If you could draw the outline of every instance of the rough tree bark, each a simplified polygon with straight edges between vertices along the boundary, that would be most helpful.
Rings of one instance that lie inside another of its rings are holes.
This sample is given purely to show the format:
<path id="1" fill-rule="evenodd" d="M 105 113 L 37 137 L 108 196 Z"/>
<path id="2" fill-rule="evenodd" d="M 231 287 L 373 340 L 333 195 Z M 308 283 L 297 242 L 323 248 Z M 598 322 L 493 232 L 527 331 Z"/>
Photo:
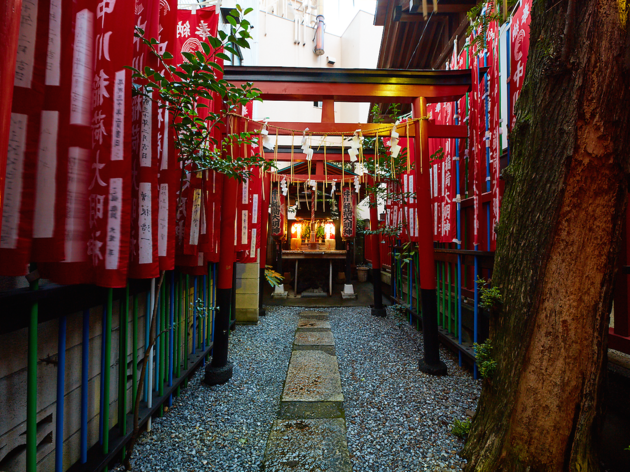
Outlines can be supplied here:
<path id="1" fill-rule="evenodd" d="M 628 8 L 623 0 L 577 0 L 568 57 L 563 57 L 567 10 L 571 1 L 534 0 L 530 49 L 524 88 L 518 103 L 517 123 L 511 136 L 512 160 L 507 172 L 493 282 L 502 291 L 503 305 L 492 317 L 490 331 L 498 368 L 492 379 L 486 380 L 470 434 L 463 453 L 468 460 L 466 471 L 581 471 L 600 470 L 594 452 L 601 387 L 605 375 L 607 326 L 611 307 L 617 251 L 626 204 L 629 159 L 630 61 Z"/>

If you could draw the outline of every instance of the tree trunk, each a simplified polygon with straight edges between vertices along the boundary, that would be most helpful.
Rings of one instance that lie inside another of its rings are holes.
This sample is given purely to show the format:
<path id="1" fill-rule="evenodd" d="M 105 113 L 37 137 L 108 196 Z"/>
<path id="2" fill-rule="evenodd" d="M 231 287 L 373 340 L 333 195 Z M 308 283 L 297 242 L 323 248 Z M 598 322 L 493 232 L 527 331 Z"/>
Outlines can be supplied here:
<path id="1" fill-rule="evenodd" d="M 568 2 L 535 1 L 532 9 L 531 42 L 524 89 L 518 103 L 517 123 L 511 137 L 511 164 L 506 170 L 506 187 L 500 223 L 493 284 L 499 287 L 504 301 L 500 311 L 492 316 L 490 329 L 497 369 L 492 379 L 486 380 L 463 456 L 468 459 L 466 471 L 576 471 L 599 470 L 593 446 L 597 430 L 597 416 L 605 372 L 607 333 L 620 232 L 626 206 L 628 161 L 630 93 L 630 60 L 628 42 L 628 6 L 619 0 L 578 1 L 574 20 L 567 21 Z M 564 53 L 564 29 L 571 31 L 568 58 Z"/>

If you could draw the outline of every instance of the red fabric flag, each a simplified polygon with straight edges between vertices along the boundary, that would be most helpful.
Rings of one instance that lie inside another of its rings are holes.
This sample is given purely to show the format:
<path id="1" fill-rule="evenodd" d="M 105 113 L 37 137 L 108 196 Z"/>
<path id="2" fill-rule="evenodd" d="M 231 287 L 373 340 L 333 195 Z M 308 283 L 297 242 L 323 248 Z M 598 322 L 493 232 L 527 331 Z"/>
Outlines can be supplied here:
<path id="1" fill-rule="evenodd" d="M 469 144 L 472 156 L 473 177 L 472 179 L 473 201 L 474 205 L 473 212 L 473 245 L 478 246 L 480 242 L 480 202 L 482 171 L 482 160 L 485 160 L 485 156 L 482 156 L 482 137 L 483 133 L 481 123 L 483 114 L 482 95 L 482 85 L 479 79 L 479 66 L 478 47 L 476 43 L 471 46 L 470 56 L 472 79 L 472 89 L 470 95 L 469 130 L 470 140 Z"/>
<path id="2" fill-rule="evenodd" d="M 456 192 L 454 172 L 454 146 L 455 144 L 453 139 L 443 139 L 444 152 L 443 171 L 442 221 L 442 241 L 446 243 L 451 243 L 456 236 L 456 231 L 454 219 L 455 209 L 454 199 Z M 441 124 L 453 125 L 454 104 L 450 102 L 442 105 L 442 111 Z"/>
<path id="3" fill-rule="evenodd" d="M 532 0 L 522 0 L 511 21 L 510 64 L 509 95 L 510 105 L 510 130 L 514 126 L 515 120 L 514 112 L 516 103 L 522 89 L 525 74 L 527 57 L 528 56 L 531 14 Z"/>
<path id="4" fill-rule="evenodd" d="M 0 82 L 0 118 L 0 209 L 4 199 L 4 195 L 6 164 L 11 120 L 11 109 L 14 86 L 17 50 L 18 43 L 22 0 L 5 0 L 4 5 L 0 10 L 0 38 L 2 42 L 2 48 L 0 48 Z M 2 229 L 2 219 L 0 214 L 0 234 Z"/>
<path id="5" fill-rule="evenodd" d="M 496 251 L 496 235 L 495 228 L 499 221 L 501 200 L 503 189 L 502 181 L 500 179 L 500 156 L 501 152 L 499 138 L 501 125 L 500 120 L 500 85 L 499 81 L 500 77 L 499 52 L 499 29 L 497 23 L 493 21 L 489 26 L 488 35 L 490 47 L 490 68 L 489 72 L 490 114 L 489 118 L 491 135 L 490 140 L 491 180 L 492 185 L 491 224 L 490 229 L 491 245 L 490 250 Z"/>
<path id="6" fill-rule="evenodd" d="M 210 175 L 208 180 L 207 193 L 208 197 L 207 212 L 206 212 L 209 229 L 209 243 L 208 258 L 210 262 L 219 262 L 220 236 L 221 209 L 223 184 L 224 178 L 223 174 L 214 171 L 210 171 Z"/>
<path id="7" fill-rule="evenodd" d="M 42 121 L 39 142 L 33 228 L 33 242 L 31 260 L 37 262 L 59 262 L 65 260 L 65 222 L 68 211 L 68 183 L 72 175 L 68 167 L 69 159 L 69 144 L 74 144 L 79 136 L 89 139 L 89 130 L 86 126 L 82 134 L 79 130 L 73 130 L 76 134 L 69 132 L 70 124 L 69 120 L 71 99 L 73 24 L 73 5 L 69 1 L 54 0 L 50 2 L 50 13 L 48 17 L 48 45 L 45 82 L 45 99 L 41 117 Z"/>
<path id="8" fill-rule="evenodd" d="M 158 117 L 162 114 L 157 102 L 147 97 L 135 96 L 132 100 L 131 133 L 132 169 L 131 210 L 129 261 L 129 278 L 156 278 L 159 274 L 158 247 L 158 195 L 159 189 L 157 179 L 158 166 L 160 162 L 157 149 L 161 147 L 158 141 Z M 159 38 L 159 4 L 152 0 L 136 0 L 134 24 L 144 30 L 146 38 Z M 142 42 L 140 38 L 134 38 L 133 47 L 133 64 L 135 68 L 142 71 L 147 66 L 157 70 L 161 65 L 153 53 Z M 157 99 L 156 93 L 152 99 Z"/>
<path id="9" fill-rule="evenodd" d="M 132 193 L 131 126 L 131 72 L 124 68 L 133 62 L 134 21 L 134 3 L 117 0 L 95 0 L 96 5 L 94 22 L 95 42 L 95 67 L 92 82 L 92 108 L 91 115 L 92 137 L 92 162 L 89 188 L 90 224 L 88 251 L 94 272 L 94 282 L 98 285 L 108 287 L 122 287 L 126 285 L 129 256 L 130 202 Z"/>
<path id="10" fill-rule="evenodd" d="M 173 122 L 166 109 L 158 110 L 158 127 L 157 131 L 159 170 L 158 180 L 159 184 L 158 191 L 158 253 L 160 270 L 172 270 L 175 266 L 175 246 L 176 212 L 178 183 L 181 177 L 181 170 L 177 162 L 177 157 L 175 152 L 173 130 L 170 126 Z M 177 0 L 160 0 L 159 29 L 159 45 L 160 51 L 168 51 L 175 57 L 175 40 L 177 16 Z M 160 72 L 165 75 L 162 71 L 160 66 Z"/>
<path id="11" fill-rule="evenodd" d="M 57 188 L 64 193 L 55 203 L 55 225 L 62 229 L 63 253 L 63 262 L 43 263 L 38 265 L 41 275 L 55 282 L 65 284 L 91 283 L 93 279 L 91 264 L 88 258 L 87 249 L 90 216 L 89 193 L 90 178 L 92 174 L 92 130 L 91 125 L 92 85 L 95 49 L 94 45 L 95 33 L 94 19 L 97 3 L 92 0 L 82 0 L 71 5 L 63 4 L 61 19 L 61 44 L 60 91 L 48 85 L 46 100 L 46 110 L 59 111 L 59 125 L 57 145 Z M 108 39 L 100 42 L 97 53 L 110 58 L 111 46 Z M 97 201 L 94 207 L 97 212 L 103 212 L 103 202 Z M 59 26 L 51 24 L 51 31 L 59 30 Z M 43 248 L 47 242 L 41 240 Z M 54 239 L 57 233 L 53 232 Z"/>
<path id="12" fill-rule="evenodd" d="M 6 164 L 6 179 L 2 199 L 2 232 L 0 236 L 0 274 L 7 276 L 26 275 L 30 259 L 33 230 L 33 221 L 35 184 L 42 109 L 44 99 L 50 1 L 23 0 L 18 42 L 8 149 Z"/>

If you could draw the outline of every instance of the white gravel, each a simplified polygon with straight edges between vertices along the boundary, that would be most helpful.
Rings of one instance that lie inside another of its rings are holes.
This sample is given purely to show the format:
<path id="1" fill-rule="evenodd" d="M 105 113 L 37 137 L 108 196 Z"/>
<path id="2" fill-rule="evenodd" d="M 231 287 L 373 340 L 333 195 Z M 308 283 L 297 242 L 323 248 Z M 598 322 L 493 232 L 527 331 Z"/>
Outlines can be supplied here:
<path id="1" fill-rule="evenodd" d="M 371 471 L 425 471 L 460 470 L 465 462 L 457 454 L 463 446 L 464 441 L 454 437 L 450 431 L 454 419 L 466 420 L 466 409 L 474 412 L 482 384 L 474 379 L 470 373 L 459 367 L 454 355 L 441 348 L 441 358 L 448 366 L 448 375 L 444 377 L 429 376 L 418 371 L 418 362 L 422 348 L 422 334 L 388 310 L 387 318 L 371 317 L 369 308 L 344 308 L 331 310 L 330 319 L 336 346 L 344 396 L 348 444 L 354 472 Z"/>
<path id="2" fill-rule="evenodd" d="M 441 354 L 448 367 L 449 375 L 445 377 L 431 377 L 419 372 L 417 365 L 422 346 L 422 335 L 391 312 L 386 319 L 371 316 L 369 308 L 330 308 L 316 311 L 329 311 L 343 388 L 348 444 L 354 472 L 421 471 L 461 470 L 464 461 L 457 455 L 464 443 L 449 432 L 453 419 L 466 419 L 466 410 L 474 411 L 480 391 L 480 382 L 472 380 L 472 375 L 459 367 L 454 356 L 442 349 Z M 234 378 L 226 385 L 209 387 L 202 384 L 204 369 L 198 371 L 163 418 L 154 420 L 151 433 L 142 435 L 132 460 L 133 471 L 259 471 L 272 423 L 276 420 L 299 313 L 306 310 L 301 307 L 267 307 L 268 315 L 256 326 L 238 326 L 230 340 L 230 360 L 235 363 Z"/>
<path id="3" fill-rule="evenodd" d="M 175 401 L 172 409 L 161 418 L 154 420 L 151 433 L 142 435 L 132 459 L 133 471 L 258 471 L 263 458 L 266 443 L 273 421 L 276 420 L 298 318 L 297 314 L 304 309 L 271 309 L 258 325 L 239 326 L 230 336 L 229 358 L 234 364 L 234 376 L 227 384 L 211 387 L 205 386 L 202 382 L 205 370 L 200 369 Z"/>

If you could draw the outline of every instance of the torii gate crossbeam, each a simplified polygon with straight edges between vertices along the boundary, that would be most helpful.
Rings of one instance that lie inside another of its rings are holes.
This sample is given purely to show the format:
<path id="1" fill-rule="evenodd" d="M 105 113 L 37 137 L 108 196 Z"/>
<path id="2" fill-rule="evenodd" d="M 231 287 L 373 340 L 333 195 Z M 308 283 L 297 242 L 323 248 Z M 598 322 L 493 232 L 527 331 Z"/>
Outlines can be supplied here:
<path id="1" fill-rule="evenodd" d="M 470 70 L 388 70 L 358 69 L 258 67 L 225 67 L 224 79 L 238 86 L 250 82 L 259 89 L 263 100 L 292 101 L 324 101 L 326 110 L 322 110 L 323 123 L 316 124 L 296 123 L 291 126 L 281 126 L 292 129 L 309 127 L 309 132 L 320 130 L 330 135 L 350 134 L 361 125 L 351 124 L 335 124 L 331 106 L 334 102 L 411 103 L 414 119 L 425 117 L 427 103 L 456 101 L 470 90 L 472 79 Z M 436 280 L 429 180 L 429 157 L 428 140 L 432 133 L 437 137 L 464 137 L 464 126 L 438 126 L 426 119 L 413 122 L 415 161 L 419 184 L 416 192 L 418 207 L 418 221 L 425 223 L 419 227 L 420 279 L 424 345 L 424 358 L 419 361 L 420 371 L 436 375 L 446 374 L 446 367 L 439 357 Z M 382 304 L 380 262 L 378 239 L 373 237 L 373 262 L 374 306 L 371 313 L 381 316 L 386 314 Z M 371 229 L 376 231 L 378 224 L 377 207 L 373 205 L 370 211 Z M 366 132 L 375 125 L 365 125 Z"/>

